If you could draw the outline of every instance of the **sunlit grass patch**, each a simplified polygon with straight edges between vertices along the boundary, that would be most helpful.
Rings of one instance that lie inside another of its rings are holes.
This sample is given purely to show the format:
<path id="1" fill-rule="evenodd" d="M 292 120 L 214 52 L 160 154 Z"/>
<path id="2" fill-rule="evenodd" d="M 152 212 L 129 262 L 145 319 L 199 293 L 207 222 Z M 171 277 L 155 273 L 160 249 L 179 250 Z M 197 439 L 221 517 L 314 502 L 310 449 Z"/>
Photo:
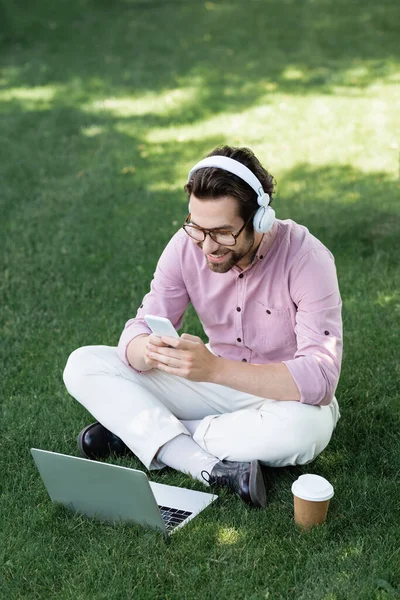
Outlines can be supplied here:
<path id="1" fill-rule="evenodd" d="M 11 88 L 0 90 L 0 102 L 5 104 L 14 100 L 18 101 L 24 110 L 49 110 L 53 105 L 53 100 L 58 88 L 54 86 L 38 86 L 34 87 L 25 87 Z"/>
<path id="2" fill-rule="evenodd" d="M 173 111 L 180 110 L 184 111 L 186 106 L 193 102 L 197 90 L 194 86 L 187 88 L 182 88 L 170 89 L 160 93 L 147 93 L 135 98 L 135 95 L 122 97 L 110 97 L 95 101 L 83 107 L 83 109 L 91 113 L 102 112 L 107 113 L 120 118 L 125 118 L 133 116 L 140 116 L 152 114 L 157 115 L 165 115 Z"/>
<path id="3" fill-rule="evenodd" d="M 240 533 L 236 528 L 232 527 L 221 527 L 218 532 L 217 537 L 217 543 L 224 545 L 230 545 L 238 543 L 243 537 L 243 533 Z"/>

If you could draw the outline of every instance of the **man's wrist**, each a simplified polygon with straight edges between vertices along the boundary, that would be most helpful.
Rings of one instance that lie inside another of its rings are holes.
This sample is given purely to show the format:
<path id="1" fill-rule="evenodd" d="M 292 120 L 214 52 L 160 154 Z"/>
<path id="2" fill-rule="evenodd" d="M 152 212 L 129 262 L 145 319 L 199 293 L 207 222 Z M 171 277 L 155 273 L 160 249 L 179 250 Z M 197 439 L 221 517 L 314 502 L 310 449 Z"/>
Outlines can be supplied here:
<path id="1" fill-rule="evenodd" d="M 146 363 L 145 359 L 146 345 L 146 340 L 149 334 L 139 334 L 141 335 L 134 337 L 128 345 L 126 354 L 129 364 L 134 368 L 140 371 L 147 371 L 151 369 Z"/>
<path id="2" fill-rule="evenodd" d="M 211 372 L 209 380 L 210 383 L 220 384 L 223 385 L 224 375 L 224 370 L 227 360 L 219 356 L 213 355 L 213 359 Z"/>

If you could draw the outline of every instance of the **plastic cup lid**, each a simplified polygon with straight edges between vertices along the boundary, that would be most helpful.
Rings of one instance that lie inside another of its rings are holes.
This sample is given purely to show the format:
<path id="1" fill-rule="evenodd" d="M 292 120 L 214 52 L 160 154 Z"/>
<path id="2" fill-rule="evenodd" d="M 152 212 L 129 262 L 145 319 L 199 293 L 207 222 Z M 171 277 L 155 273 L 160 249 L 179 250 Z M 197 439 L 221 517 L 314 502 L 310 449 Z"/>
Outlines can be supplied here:
<path id="1" fill-rule="evenodd" d="M 306 474 L 300 476 L 292 485 L 292 493 L 297 497 L 301 499 L 318 502 L 326 501 L 332 498 L 334 494 L 334 488 L 326 479 L 318 475 L 310 474 Z"/>

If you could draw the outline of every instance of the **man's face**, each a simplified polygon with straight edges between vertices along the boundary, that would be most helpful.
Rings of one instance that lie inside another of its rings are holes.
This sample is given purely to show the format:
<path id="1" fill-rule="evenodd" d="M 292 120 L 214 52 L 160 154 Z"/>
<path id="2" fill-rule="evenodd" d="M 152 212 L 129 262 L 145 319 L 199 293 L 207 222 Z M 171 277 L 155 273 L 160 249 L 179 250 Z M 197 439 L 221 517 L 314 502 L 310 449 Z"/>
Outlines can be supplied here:
<path id="1" fill-rule="evenodd" d="M 239 216 L 237 200 L 229 196 L 214 199 L 200 200 L 192 194 L 190 200 L 191 223 L 207 230 L 227 230 L 235 234 L 240 230 L 244 223 L 243 219 Z M 242 268 L 246 267 L 250 262 L 255 241 L 255 235 L 244 230 L 239 235 L 234 246 L 223 246 L 212 240 L 208 234 L 203 242 L 192 241 L 202 250 L 209 268 L 215 272 L 224 273 L 230 270 L 233 266 L 237 265 Z"/>

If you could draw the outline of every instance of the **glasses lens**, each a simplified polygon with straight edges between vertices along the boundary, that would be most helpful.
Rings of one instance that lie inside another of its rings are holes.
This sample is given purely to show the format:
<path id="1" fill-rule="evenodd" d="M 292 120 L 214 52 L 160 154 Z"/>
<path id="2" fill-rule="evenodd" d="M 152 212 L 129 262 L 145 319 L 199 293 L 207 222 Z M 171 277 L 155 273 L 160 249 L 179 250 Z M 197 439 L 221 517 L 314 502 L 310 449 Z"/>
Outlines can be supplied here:
<path id="1" fill-rule="evenodd" d="M 194 239 L 198 241 L 203 241 L 204 239 L 204 234 L 203 230 L 200 229 L 191 225 L 185 224 L 184 228 L 187 234 Z"/>
<path id="2" fill-rule="evenodd" d="M 211 235 L 211 236 L 214 241 L 221 245 L 230 246 L 235 245 L 236 241 L 235 238 L 232 233 L 226 232 L 216 232 Z"/>

